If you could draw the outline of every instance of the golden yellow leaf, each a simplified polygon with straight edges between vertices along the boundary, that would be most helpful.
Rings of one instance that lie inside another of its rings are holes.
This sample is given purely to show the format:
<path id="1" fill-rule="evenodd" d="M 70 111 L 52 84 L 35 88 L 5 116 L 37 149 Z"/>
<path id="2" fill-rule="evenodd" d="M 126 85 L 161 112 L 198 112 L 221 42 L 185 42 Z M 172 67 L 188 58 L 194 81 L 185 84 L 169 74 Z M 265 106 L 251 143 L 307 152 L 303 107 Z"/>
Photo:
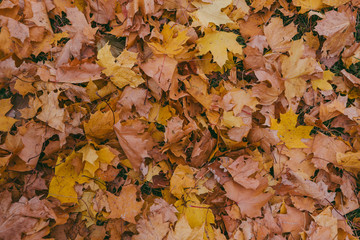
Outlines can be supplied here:
<path id="1" fill-rule="evenodd" d="M 298 116 L 290 109 L 284 114 L 280 114 L 280 124 L 279 122 L 278 124 L 276 119 L 271 118 L 271 129 L 274 130 L 278 130 L 277 134 L 279 137 L 285 144 L 288 148 L 307 148 L 307 144 L 306 146 L 300 139 L 311 138 L 310 133 L 313 127 L 311 126 L 297 126 L 296 128 L 297 120 Z"/>
<path id="2" fill-rule="evenodd" d="M 99 162 L 110 164 L 115 157 L 115 154 L 110 151 L 108 147 L 103 147 L 103 148 L 97 151 L 96 153 L 98 157 Z"/>
<path id="3" fill-rule="evenodd" d="M 162 169 L 158 166 L 151 163 L 150 163 L 148 167 L 149 169 L 145 179 L 146 179 L 146 181 L 152 182 L 153 175 L 154 176 L 159 175 L 159 174 Z"/>
<path id="4" fill-rule="evenodd" d="M 236 40 L 238 36 L 234 33 L 230 32 L 216 31 L 210 31 L 206 32 L 204 37 L 197 40 L 197 48 L 199 51 L 198 55 L 203 55 L 207 53 L 207 52 L 211 52 L 213 56 L 214 61 L 221 67 L 222 67 L 228 59 L 227 49 L 228 50 L 240 56 L 244 55 L 243 54 L 242 47 Z"/>
<path id="5" fill-rule="evenodd" d="M 216 25 L 224 24 L 228 23 L 232 23 L 232 21 L 226 14 L 221 11 L 221 9 L 226 7 L 231 4 L 232 0 L 216 0 L 211 3 L 207 3 L 195 2 L 191 3 L 194 5 L 199 9 L 193 13 L 192 16 L 196 20 L 194 25 L 196 26 L 201 25 L 205 27 L 207 27 L 210 22 L 215 24 Z"/>
<path id="6" fill-rule="evenodd" d="M 142 83 L 145 82 L 140 75 L 136 74 L 135 72 L 131 70 L 135 63 L 137 58 L 137 53 L 130 52 L 125 50 L 115 59 L 112 54 L 110 50 L 110 45 L 106 44 L 104 47 L 99 50 L 97 57 L 99 59 L 97 62 L 100 66 L 104 68 L 103 73 L 110 77 L 112 81 L 117 87 L 122 88 L 129 84 L 132 87 L 136 87 Z"/>
<path id="7" fill-rule="evenodd" d="M 92 81 L 90 81 L 87 86 L 86 88 L 86 92 L 88 95 L 91 101 L 93 101 L 101 98 L 104 97 L 109 94 L 116 91 L 117 89 L 110 81 L 106 86 L 100 87 L 98 88 L 97 84 L 96 84 Z"/>
<path id="8" fill-rule="evenodd" d="M 189 166 L 185 165 L 178 165 L 176 168 L 170 181 L 170 191 L 175 197 L 180 198 L 185 194 L 187 190 L 191 191 L 192 190 L 190 189 L 195 187 L 195 180 L 193 175 L 194 173 L 192 169 Z"/>
<path id="9" fill-rule="evenodd" d="M 15 83 L 15 84 L 14 88 L 18 91 L 20 95 L 24 96 L 29 93 L 33 93 L 36 92 L 36 89 L 33 87 L 31 82 L 26 81 L 18 79 L 17 79 Z"/>
<path id="10" fill-rule="evenodd" d="M 18 120 L 15 119 L 10 117 L 5 116 L 5 114 L 14 106 L 11 104 L 11 100 L 10 98 L 8 99 L 1 99 L 0 102 L 0 131 L 6 132 L 10 131 L 10 130 L 14 123 L 18 121 Z"/>
<path id="11" fill-rule="evenodd" d="M 82 161 L 84 162 L 88 162 L 94 165 L 96 160 L 98 159 L 97 151 L 94 148 L 91 144 L 88 144 L 86 145 L 77 152 L 82 153 Z"/>
<path id="12" fill-rule="evenodd" d="M 161 124 L 165 126 L 167 125 L 167 120 L 174 116 L 176 112 L 176 110 L 169 105 L 167 105 L 163 107 L 158 103 L 154 103 L 153 106 L 150 111 L 148 120 L 150 121 L 148 122 L 156 122 Z"/>
<path id="13" fill-rule="evenodd" d="M 243 118 L 234 116 L 234 112 L 232 111 L 224 111 L 222 119 L 221 124 L 222 125 L 229 128 L 236 127 L 240 127 L 244 124 L 243 123 L 242 119 Z"/>
<path id="14" fill-rule="evenodd" d="M 75 170 L 74 166 L 72 164 L 72 160 L 76 157 L 77 153 L 73 152 L 63 161 L 61 156 L 58 157 L 55 169 L 55 174 L 50 183 L 48 197 L 52 196 L 60 200 L 61 203 L 78 203 L 78 197 L 76 192 L 74 188 L 77 178 L 78 180 L 78 175 Z"/>
<path id="15" fill-rule="evenodd" d="M 327 90 L 331 90 L 333 89 L 331 85 L 328 81 L 333 79 L 333 78 L 335 74 L 330 71 L 331 70 L 327 70 L 323 72 L 323 78 L 321 79 L 317 79 L 311 80 L 312 86 L 315 91 L 318 88 L 325 91 Z"/>
<path id="16" fill-rule="evenodd" d="M 346 170 L 355 174 L 356 176 L 360 171 L 360 160 L 359 162 L 360 156 L 360 152 L 352 152 L 342 153 L 338 152 L 337 154 L 336 152 L 336 158 L 339 165 L 340 165 Z"/>
<path id="17" fill-rule="evenodd" d="M 108 111 L 104 113 L 100 111 L 98 111 L 93 114 L 91 114 L 90 119 L 89 121 L 84 123 L 84 129 L 87 136 L 91 136 L 100 139 L 108 138 L 110 134 L 114 132 L 113 127 L 113 126 L 116 121 L 111 111 Z"/>
<path id="18" fill-rule="evenodd" d="M 215 219 L 211 209 L 210 210 L 209 205 L 203 204 L 200 203 L 200 202 L 194 194 L 190 194 L 185 198 L 186 202 L 185 203 L 182 199 L 175 202 L 174 206 L 176 207 L 180 214 L 184 214 L 189 223 L 190 227 L 194 228 L 196 227 L 200 227 L 204 224 L 206 225 L 214 223 Z"/>
<path id="19" fill-rule="evenodd" d="M 293 3 L 296 7 L 297 6 L 301 7 L 301 9 L 299 13 L 304 13 L 310 10 L 319 10 L 326 6 L 322 3 L 322 0 L 294 0 Z"/>
<path id="20" fill-rule="evenodd" d="M 255 8 L 254 11 L 257 12 L 263 9 L 264 8 L 268 8 L 269 10 L 271 6 L 274 2 L 274 0 L 254 0 L 251 5 L 251 7 Z"/>
<path id="21" fill-rule="evenodd" d="M 189 194 L 183 199 L 177 201 L 173 205 L 178 209 L 180 215 L 184 215 L 186 218 L 190 227 L 194 229 L 204 226 L 207 235 L 212 236 L 214 235 L 214 231 L 210 224 L 215 223 L 215 218 L 209 205 L 205 204 L 201 204 L 195 195 L 196 194 Z M 210 239 L 214 239 L 211 236 Z"/>
<path id="22" fill-rule="evenodd" d="M 172 57 L 179 54 L 184 51 L 184 47 L 183 46 L 190 37 L 188 36 L 187 35 L 187 30 L 177 31 L 175 31 L 175 26 L 172 27 L 168 24 L 164 24 L 163 29 L 161 33 L 163 35 L 163 39 L 162 44 L 154 42 L 149 42 L 148 44 L 151 48 L 155 54 L 166 54 Z"/>

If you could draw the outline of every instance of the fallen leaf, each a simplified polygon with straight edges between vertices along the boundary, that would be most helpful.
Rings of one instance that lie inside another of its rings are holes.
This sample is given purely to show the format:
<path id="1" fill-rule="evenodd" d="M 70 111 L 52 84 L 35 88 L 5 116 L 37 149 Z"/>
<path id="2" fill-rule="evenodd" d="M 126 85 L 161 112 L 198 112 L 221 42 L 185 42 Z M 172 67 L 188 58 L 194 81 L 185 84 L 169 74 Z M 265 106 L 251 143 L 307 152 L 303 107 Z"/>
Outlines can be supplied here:
<path id="1" fill-rule="evenodd" d="M 228 59 L 227 49 L 237 55 L 242 56 L 243 52 L 242 51 L 242 47 L 236 40 L 238 35 L 230 32 L 216 31 L 209 32 L 205 32 L 205 36 L 197 40 L 198 55 L 204 55 L 208 52 L 212 53 L 214 61 L 222 68 Z"/>
<path id="2" fill-rule="evenodd" d="M 123 187 L 119 196 L 115 196 L 113 193 L 107 192 L 108 201 L 110 209 L 110 214 L 106 217 L 111 219 L 114 218 L 121 218 L 127 221 L 136 224 L 135 218 L 141 211 L 142 205 L 143 207 L 144 200 L 137 201 L 136 196 L 137 188 L 133 185 L 128 185 Z"/>
<path id="3" fill-rule="evenodd" d="M 297 115 L 292 111 L 294 110 L 290 109 L 284 114 L 280 114 L 280 123 L 276 123 L 278 122 L 274 119 L 271 119 L 271 129 L 274 130 L 278 130 L 277 134 L 282 141 L 284 141 L 285 145 L 289 148 L 307 148 L 308 146 L 304 144 L 300 139 L 311 138 L 309 134 L 313 128 L 312 126 L 297 126 L 296 128 L 297 122 Z"/>
<path id="4" fill-rule="evenodd" d="M 144 82 L 145 82 L 140 75 L 136 73 L 131 69 L 136 62 L 137 54 L 129 51 L 125 50 L 116 58 L 114 58 L 110 51 L 110 45 L 106 44 L 104 47 L 99 50 L 97 57 L 99 59 L 98 64 L 104 68 L 103 73 L 110 77 L 112 81 L 117 87 L 122 88 L 129 84 L 132 87 L 136 87 Z"/>
<path id="5" fill-rule="evenodd" d="M 228 23 L 232 23 L 232 21 L 225 13 L 221 12 L 221 9 L 226 7 L 231 4 L 231 0 L 216 0 L 211 3 L 204 3 L 196 2 L 192 3 L 199 9 L 193 13 L 192 16 L 194 18 L 204 27 L 208 27 L 209 22 L 210 23 L 214 23 L 216 25 L 224 24 Z"/>

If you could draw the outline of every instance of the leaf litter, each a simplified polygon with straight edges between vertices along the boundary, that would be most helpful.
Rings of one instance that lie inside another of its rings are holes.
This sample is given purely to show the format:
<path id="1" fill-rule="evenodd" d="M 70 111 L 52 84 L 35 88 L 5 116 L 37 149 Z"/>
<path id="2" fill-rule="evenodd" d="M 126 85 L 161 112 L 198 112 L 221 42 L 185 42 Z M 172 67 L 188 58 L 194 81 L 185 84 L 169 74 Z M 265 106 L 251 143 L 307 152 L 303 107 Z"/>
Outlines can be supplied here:
<path id="1" fill-rule="evenodd" d="M 0 219 L 0 239 L 244 239 L 358 239 L 360 224 L 359 204 L 360 140 L 359 136 L 360 110 L 360 81 L 358 71 L 360 56 L 358 34 L 360 2 L 355 0 L 277 1 L 214 0 L 176 1 L 145 0 L 141 1 L 89 0 L 64 1 L 2 0 L 0 4 Z"/>

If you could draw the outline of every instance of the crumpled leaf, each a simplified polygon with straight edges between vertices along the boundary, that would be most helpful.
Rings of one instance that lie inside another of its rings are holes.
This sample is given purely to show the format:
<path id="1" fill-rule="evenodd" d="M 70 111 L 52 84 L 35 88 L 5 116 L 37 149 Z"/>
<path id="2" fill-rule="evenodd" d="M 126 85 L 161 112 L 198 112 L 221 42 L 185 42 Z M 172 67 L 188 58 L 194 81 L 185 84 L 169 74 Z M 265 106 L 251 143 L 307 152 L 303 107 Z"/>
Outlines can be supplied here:
<path id="1" fill-rule="evenodd" d="M 294 110 L 290 109 L 284 114 L 280 114 L 280 123 L 277 123 L 276 119 L 271 118 L 271 129 L 273 130 L 277 130 L 277 134 L 282 141 L 284 141 L 285 145 L 289 148 L 307 148 L 308 146 L 304 144 L 301 140 L 302 139 L 311 138 L 310 133 L 313 128 L 312 126 L 297 126 L 296 128 L 297 122 L 297 115 L 292 111 Z"/>

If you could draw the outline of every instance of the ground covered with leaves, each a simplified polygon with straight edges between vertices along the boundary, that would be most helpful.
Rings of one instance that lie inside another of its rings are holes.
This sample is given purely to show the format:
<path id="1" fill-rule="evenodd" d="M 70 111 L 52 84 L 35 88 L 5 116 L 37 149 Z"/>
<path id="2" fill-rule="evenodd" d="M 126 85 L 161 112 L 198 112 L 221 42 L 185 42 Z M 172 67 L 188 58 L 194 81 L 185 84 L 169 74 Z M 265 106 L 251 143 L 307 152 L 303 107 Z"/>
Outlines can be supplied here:
<path id="1" fill-rule="evenodd" d="M 113 239 L 172 239 L 239 239 L 243 240 L 284 239 L 356 239 L 360 225 L 359 195 L 360 146 L 360 0 L 252 0 L 73 0 L 1 0 L 0 8 L 0 240 L 39 239 Z"/>

